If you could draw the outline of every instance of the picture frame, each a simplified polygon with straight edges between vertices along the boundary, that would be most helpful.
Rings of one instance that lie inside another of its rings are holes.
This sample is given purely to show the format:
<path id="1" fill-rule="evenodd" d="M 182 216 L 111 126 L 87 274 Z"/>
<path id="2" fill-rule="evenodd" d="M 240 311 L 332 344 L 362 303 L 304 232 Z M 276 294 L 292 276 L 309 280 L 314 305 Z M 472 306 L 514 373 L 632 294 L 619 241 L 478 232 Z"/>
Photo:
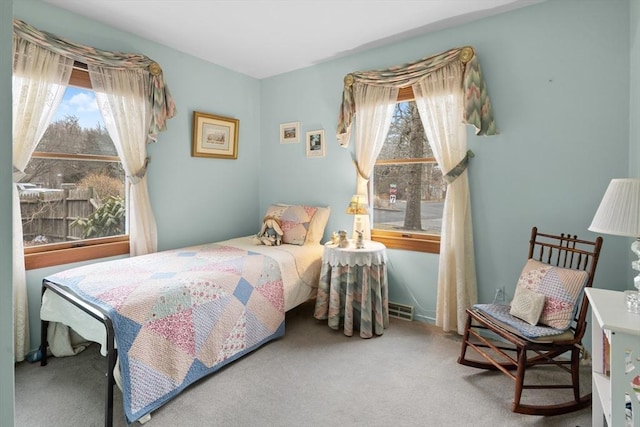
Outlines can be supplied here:
<path id="1" fill-rule="evenodd" d="M 230 159 L 237 159 L 238 151 L 239 119 L 221 116 L 194 111 L 193 114 L 192 157 L 200 157 Z"/>
<path id="2" fill-rule="evenodd" d="M 300 122 L 290 122 L 288 123 L 284 123 L 280 125 L 280 143 L 282 144 L 295 143 L 299 143 L 300 126 Z"/>
<path id="3" fill-rule="evenodd" d="M 325 138 L 325 134 L 324 130 L 314 130 L 306 133 L 305 143 L 306 145 L 306 154 L 308 158 L 321 157 L 325 157 L 325 149 L 326 143 Z"/>

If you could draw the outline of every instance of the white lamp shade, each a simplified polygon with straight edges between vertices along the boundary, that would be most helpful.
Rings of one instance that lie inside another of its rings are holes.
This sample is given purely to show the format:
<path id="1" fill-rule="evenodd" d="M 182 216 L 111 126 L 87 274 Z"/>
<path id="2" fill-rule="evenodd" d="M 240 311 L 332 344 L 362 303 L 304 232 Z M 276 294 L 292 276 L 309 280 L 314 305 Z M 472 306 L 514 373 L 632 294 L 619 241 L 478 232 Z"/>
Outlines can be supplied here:
<path id="1" fill-rule="evenodd" d="M 598 209 L 589 228 L 590 231 L 607 234 L 633 237 L 637 238 L 640 237 L 640 179 L 612 179 L 606 191 Z"/>

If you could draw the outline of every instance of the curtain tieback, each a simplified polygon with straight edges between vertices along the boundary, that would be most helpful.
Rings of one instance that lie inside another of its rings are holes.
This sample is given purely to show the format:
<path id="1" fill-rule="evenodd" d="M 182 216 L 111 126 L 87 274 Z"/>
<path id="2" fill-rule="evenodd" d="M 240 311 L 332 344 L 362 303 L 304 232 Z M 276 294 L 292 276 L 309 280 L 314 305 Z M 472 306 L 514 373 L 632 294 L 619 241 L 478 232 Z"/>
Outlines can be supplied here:
<path id="1" fill-rule="evenodd" d="M 358 177 L 362 180 L 366 181 L 368 183 L 370 178 L 364 175 L 357 160 L 356 161 L 355 154 L 351 153 L 353 165 L 356 170 L 357 176 Z"/>
<path id="2" fill-rule="evenodd" d="M 135 185 L 135 184 L 139 183 L 146 174 L 147 170 L 147 167 L 150 161 L 150 157 L 146 157 L 143 165 L 141 169 L 140 169 L 133 175 L 128 177 L 131 183 Z"/>
<path id="3" fill-rule="evenodd" d="M 450 184 L 456 180 L 468 167 L 469 159 L 476 155 L 469 149 L 466 153 L 464 158 L 452 169 L 446 174 L 445 173 L 444 179 Z"/>

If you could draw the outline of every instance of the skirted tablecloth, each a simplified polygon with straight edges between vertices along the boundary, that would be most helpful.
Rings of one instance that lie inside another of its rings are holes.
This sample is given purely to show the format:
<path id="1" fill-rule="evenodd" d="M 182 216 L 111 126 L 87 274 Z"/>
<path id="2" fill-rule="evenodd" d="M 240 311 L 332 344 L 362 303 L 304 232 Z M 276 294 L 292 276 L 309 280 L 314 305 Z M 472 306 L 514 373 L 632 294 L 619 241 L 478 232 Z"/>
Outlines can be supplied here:
<path id="1" fill-rule="evenodd" d="M 344 319 L 344 335 L 353 336 L 354 320 L 360 331 L 360 337 L 369 338 L 374 334 L 382 336 L 384 328 L 388 327 L 389 322 L 388 307 L 388 285 L 386 267 L 387 256 L 385 246 L 379 242 L 365 241 L 365 248 L 357 249 L 352 241 L 348 248 L 339 248 L 336 244 L 327 243 L 324 248 L 323 261 L 315 308 L 314 317 L 321 320 L 327 319 L 329 327 L 338 331 L 342 319 Z"/>

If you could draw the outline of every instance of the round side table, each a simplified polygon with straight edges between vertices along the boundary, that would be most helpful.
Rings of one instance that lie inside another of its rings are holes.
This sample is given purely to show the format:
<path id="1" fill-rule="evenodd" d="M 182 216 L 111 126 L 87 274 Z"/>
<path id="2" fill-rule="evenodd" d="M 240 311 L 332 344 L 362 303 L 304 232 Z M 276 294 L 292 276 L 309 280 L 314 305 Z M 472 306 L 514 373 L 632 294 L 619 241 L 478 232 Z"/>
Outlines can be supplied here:
<path id="1" fill-rule="evenodd" d="M 386 267 L 387 258 L 385 246 L 380 242 L 365 241 L 365 248 L 357 249 L 354 242 L 350 240 L 348 248 L 341 248 L 331 242 L 324 245 L 323 259 L 314 315 L 315 319 L 328 320 L 329 327 L 338 330 L 342 321 L 345 335 L 353 336 L 354 322 L 362 338 L 369 338 L 374 335 L 381 335 L 389 323 L 388 306 L 388 285 Z"/>

